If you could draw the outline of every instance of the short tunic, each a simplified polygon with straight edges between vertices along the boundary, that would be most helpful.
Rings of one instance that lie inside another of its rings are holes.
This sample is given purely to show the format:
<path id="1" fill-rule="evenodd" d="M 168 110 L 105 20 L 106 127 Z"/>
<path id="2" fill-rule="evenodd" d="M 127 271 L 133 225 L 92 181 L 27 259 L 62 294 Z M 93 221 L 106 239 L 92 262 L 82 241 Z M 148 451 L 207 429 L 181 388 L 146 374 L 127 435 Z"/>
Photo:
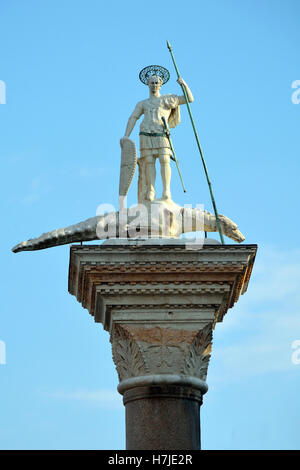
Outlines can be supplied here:
<path id="1" fill-rule="evenodd" d="M 179 105 L 185 103 L 184 97 L 178 96 L 173 94 L 154 97 L 139 102 L 136 106 L 132 116 L 138 119 L 144 114 L 144 118 L 140 126 L 140 132 L 151 133 L 164 133 L 164 127 L 162 117 L 164 117 L 171 127 L 175 127 L 180 121 L 180 110 Z M 166 148 L 170 148 L 170 146 L 168 138 L 163 136 L 147 136 L 142 134 L 140 137 L 140 150 Z"/>

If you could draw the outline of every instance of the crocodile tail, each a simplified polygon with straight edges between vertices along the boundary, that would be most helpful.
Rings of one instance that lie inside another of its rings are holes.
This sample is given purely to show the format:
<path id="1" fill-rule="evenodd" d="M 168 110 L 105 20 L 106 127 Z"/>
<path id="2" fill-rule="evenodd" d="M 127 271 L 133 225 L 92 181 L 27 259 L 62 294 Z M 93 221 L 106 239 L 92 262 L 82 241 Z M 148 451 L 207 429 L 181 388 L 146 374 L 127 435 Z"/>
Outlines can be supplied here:
<path id="1" fill-rule="evenodd" d="M 20 243 L 13 247 L 12 250 L 15 253 L 23 251 L 30 251 L 39 250 L 55 246 L 67 244 L 75 242 L 88 241 L 96 240 L 98 238 L 96 231 L 97 225 L 103 216 L 96 216 L 85 221 L 68 227 L 55 230 L 42 234 L 40 237 L 27 240 Z"/>

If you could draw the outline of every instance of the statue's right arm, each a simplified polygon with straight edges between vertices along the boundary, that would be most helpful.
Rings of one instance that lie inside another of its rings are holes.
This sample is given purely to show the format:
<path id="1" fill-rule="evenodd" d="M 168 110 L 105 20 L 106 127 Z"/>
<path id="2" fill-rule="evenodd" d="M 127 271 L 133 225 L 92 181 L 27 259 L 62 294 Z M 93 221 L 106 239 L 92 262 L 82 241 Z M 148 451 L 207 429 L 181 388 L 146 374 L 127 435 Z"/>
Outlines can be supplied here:
<path id="1" fill-rule="evenodd" d="M 124 136 L 125 137 L 129 137 L 136 123 L 137 119 L 135 116 L 131 115 L 128 121 L 126 129 Z"/>
<path id="2" fill-rule="evenodd" d="M 122 139 L 126 138 L 130 138 L 129 137 L 137 121 L 143 113 L 143 109 L 142 104 L 140 101 L 136 106 L 133 112 L 129 118 L 125 132 L 124 137 L 123 137 L 120 142 L 122 147 Z"/>

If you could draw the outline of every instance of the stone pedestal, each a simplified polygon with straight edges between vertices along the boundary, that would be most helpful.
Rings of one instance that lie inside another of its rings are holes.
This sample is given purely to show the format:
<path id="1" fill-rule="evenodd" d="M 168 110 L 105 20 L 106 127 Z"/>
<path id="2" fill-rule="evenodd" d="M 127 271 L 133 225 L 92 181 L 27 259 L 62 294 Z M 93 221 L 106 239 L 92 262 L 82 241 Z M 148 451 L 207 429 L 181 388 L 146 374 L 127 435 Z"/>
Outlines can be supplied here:
<path id="1" fill-rule="evenodd" d="M 198 250 L 186 245 L 180 240 L 167 241 L 119 240 L 96 245 L 71 246 L 69 278 L 69 291 L 110 334 L 113 357 L 120 381 L 118 389 L 122 395 L 126 411 L 126 449 L 191 450 L 200 448 L 200 426 L 199 411 L 203 394 L 207 391 L 206 378 L 212 343 L 212 332 L 216 323 L 222 321 L 227 311 L 246 290 L 257 250 L 257 245 L 230 245 L 206 244 Z"/>

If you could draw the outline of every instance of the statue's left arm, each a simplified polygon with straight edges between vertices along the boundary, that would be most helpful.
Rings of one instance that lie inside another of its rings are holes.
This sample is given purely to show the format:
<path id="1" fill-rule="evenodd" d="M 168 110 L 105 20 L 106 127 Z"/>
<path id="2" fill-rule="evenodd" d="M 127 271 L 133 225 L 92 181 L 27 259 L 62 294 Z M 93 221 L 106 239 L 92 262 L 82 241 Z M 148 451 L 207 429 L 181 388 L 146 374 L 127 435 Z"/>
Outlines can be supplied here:
<path id="1" fill-rule="evenodd" d="M 188 100 L 190 103 L 194 101 L 194 98 L 192 93 L 188 86 L 182 77 L 180 77 L 177 79 L 177 83 L 185 88 L 187 95 Z M 184 95 L 179 97 L 180 101 L 180 104 L 185 104 L 186 102 Z"/>

